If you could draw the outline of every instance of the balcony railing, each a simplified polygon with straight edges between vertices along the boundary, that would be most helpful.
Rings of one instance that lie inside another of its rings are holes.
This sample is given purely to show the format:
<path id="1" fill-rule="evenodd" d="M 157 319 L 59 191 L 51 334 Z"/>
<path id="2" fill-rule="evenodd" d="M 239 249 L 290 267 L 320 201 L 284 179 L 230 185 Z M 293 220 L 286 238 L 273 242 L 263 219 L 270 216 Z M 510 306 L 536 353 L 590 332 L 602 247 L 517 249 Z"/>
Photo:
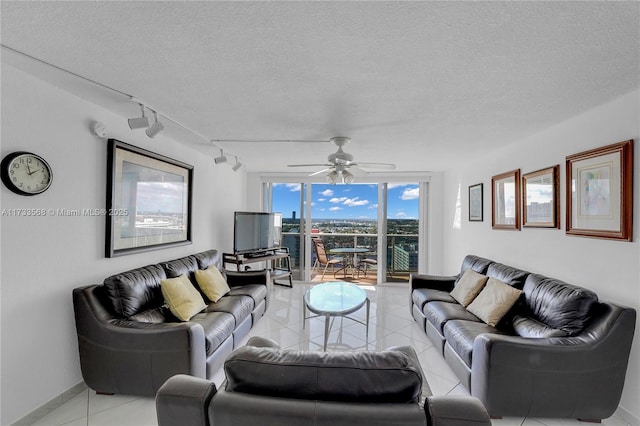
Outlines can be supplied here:
<path id="1" fill-rule="evenodd" d="M 387 281 L 407 281 L 410 273 L 416 273 L 418 269 L 418 235 L 408 234 L 387 234 L 386 257 Z M 348 247 L 365 247 L 371 250 L 365 256 L 380 261 L 381 256 L 378 248 L 378 234 L 325 233 L 313 233 L 312 236 L 322 238 L 324 245 L 328 252 L 332 249 Z M 295 276 L 299 278 L 303 275 L 300 246 L 300 233 L 283 233 L 282 243 L 289 248 Z M 316 259 L 315 250 L 312 249 L 311 258 L 312 266 Z"/>

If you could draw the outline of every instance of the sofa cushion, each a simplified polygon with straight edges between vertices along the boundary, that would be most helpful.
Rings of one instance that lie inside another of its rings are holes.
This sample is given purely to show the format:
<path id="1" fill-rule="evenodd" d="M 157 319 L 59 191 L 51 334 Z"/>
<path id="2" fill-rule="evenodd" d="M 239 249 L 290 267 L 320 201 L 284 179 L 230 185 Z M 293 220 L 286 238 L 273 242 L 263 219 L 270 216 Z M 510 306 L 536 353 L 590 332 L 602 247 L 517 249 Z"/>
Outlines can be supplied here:
<path id="1" fill-rule="evenodd" d="M 444 336 L 447 342 L 466 364 L 469 368 L 471 366 L 472 358 L 473 342 L 477 336 L 484 333 L 505 334 L 494 327 L 482 322 L 462 320 L 451 320 L 446 323 L 444 327 Z"/>
<path id="2" fill-rule="evenodd" d="M 180 321 L 171 312 L 167 304 L 159 307 L 150 309 L 136 314 L 128 318 L 130 319 L 128 320 L 146 323 L 154 323 L 156 324 L 168 322 L 175 322 Z"/>
<path id="3" fill-rule="evenodd" d="M 214 265 L 220 270 L 223 275 L 225 275 L 225 273 L 222 262 L 222 258 L 221 254 L 218 250 L 213 249 L 202 252 L 193 255 L 196 259 L 198 265 L 198 269 L 206 269 L 212 265 Z"/>
<path id="4" fill-rule="evenodd" d="M 524 288 L 526 306 L 531 313 L 532 317 L 552 328 L 561 330 L 570 335 L 574 335 L 582 331 L 591 318 L 590 313 L 592 307 L 598 300 L 597 294 L 584 288 L 572 285 L 556 279 L 548 278 L 538 274 L 530 274 L 526 281 Z"/>
<path id="5" fill-rule="evenodd" d="M 486 275 L 491 278 L 494 278 L 517 289 L 522 289 L 529 273 L 525 271 L 506 265 L 498 263 L 492 263 L 488 268 Z"/>
<path id="6" fill-rule="evenodd" d="M 164 304 L 164 300 L 160 287 L 161 280 L 166 278 L 166 274 L 163 268 L 159 265 L 151 265 L 139 268 L 117 274 L 109 277 L 104 280 L 104 286 L 114 312 L 123 318 L 128 318 L 140 312 L 159 307 Z"/>
<path id="7" fill-rule="evenodd" d="M 254 303 L 252 298 L 247 296 L 241 295 L 231 296 L 233 295 L 228 295 L 221 298 L 218 302 L 209 304 L 206 310 L 208 312 L 225 312 L 233 315 L 235 319 L 235 323 L 234 327 L 246 319 L 251 313 L 254 307 Z"/>
<path id="8" fill-rule="evenodd" d="M 205 347 L 207 356 L 212 355 L 215 350 L 231 335 L 235 327 L 235 320 L 232 314 L 221 312 L 206 312 L 196 314 L 190 321 L 201 324 L 204 330 L 205 340 Z"/>
<path id="9" fill-rule="evenodd" d="M 188 256 L 162 263 L 161 264 L 165 271 L 168 278 L 175 278 L 185 274 L 190 281 L 195 282 L 194 271 L 198 269 L 198 264 L 196 258 L 193 256 Z"/>
<path id="10" fill-rule="evenodd" d="M 175 278 L 168 278 L 161 281 L 161 291 L 168 306 L 172 313 L 179 319 L 183 321 L 188 321 L 196 314 L 204 310 L 206 305 L 202 297 L 192 284 L 185 274 Z"/>
<path id="11" fill-rule="evenodd" d="M 232 288 L 228 295 L 231 296 L 248 296 L 252 298 L 254 302 L 254 307 L 260 304 L 267 296 L 267 286 L 260 284 L 250 284 Z"/>
<path id="12" fill-rule="evenodd" d="M 214 264 L 203 270 L 196 270 L 194 273 L 197 284 L 209 300 L 215 303 L 224 295 L 228 293 L 230 289 L 225 279 L 218 269 Z"/>
<path id="13" fill-rule="evenodd" d="M 361 351 L 333 352 L 283 350 L 275 348 L 246 346 L 238 349 L 227 358 L 224 367 L 227 379 L 226 391 L 300 399 L 349 402 L 394 403 L 417 403 L 420 399 L 423 379 L 420 365 L 414 350 L 409 347 L 405 347 L 376 352 Z"/>
<path id="14" fill-rule="evenodd" d="M 429 322 L 442 334 L 445 323 L 450 320 L 456 319 L 460 319 L 479 322 L 480 320 L 461 305 L 457 303 L 451 303 L 435 301 L 426 304 L 423 309 L 423 313 Z"/>
<path id="15" fill-rule="evenodd" d="M 552 328 L 534 319 L 517 315 L 513 317 L 512 325 L 515 333 L 522 337 L 531 338 L 563 337 L 568 335 L 565 331 Z"/>
<path id="16" fill-rule="evenodd" d="M 437 290 L 433 289 L 425 289 L 422 288 L 413 290 L 412 295 L 412 300 L 415 305 L 419 307 L 421 312 L 427 302 L 439 301 L 451 303 L 457 303 L 448 291 Z"/>
<path id="17" fill-rule="evenodd" d="M 518 300 L 522 291 L 512 287 L 494 278 L 490 278 L 484 288 L 480 293 L 466 309 L 491 326 L 496 326 L 499 322 Z"/>
<path id="18" fill-rule="evenodd" d="M 488 277 L 472 270 L 473 269 L 467 269 L 464 273 L 451 292 L 451 296 L 459 303 L 464 306 L 468 306 L 480 292 L 488 280 Z"/>
<path id="19" fill-rule="evenodd" d="M 463 259 L 460 276 L 468 269 L 471 269 L 481 274 L 486 275 L 489 266 L 493 261 L 478 256 L 472 255 L 468 255 Z"/>

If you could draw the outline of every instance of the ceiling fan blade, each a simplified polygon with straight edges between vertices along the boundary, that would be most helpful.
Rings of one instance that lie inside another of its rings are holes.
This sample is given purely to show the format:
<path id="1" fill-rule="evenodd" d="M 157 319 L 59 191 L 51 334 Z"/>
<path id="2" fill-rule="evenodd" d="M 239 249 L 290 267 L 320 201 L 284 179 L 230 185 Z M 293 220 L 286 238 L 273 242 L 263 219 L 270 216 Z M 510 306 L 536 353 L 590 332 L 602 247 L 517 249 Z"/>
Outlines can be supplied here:
<path id="1" fill-rule="evenodd" d="M 326 168 L 319 171 L 317 171 L 308 175 L 309 176 L 315 176 L 326 172 L 332 170 L 331 166 L 330 168 Z"/>
<path id="2" fill-rule="evenodd" d="M 374 163 L 358 162 L 352 164 L 359 166 L 363 168 L 370 168 L 379 169 L 389 170 L 393 170 L 397 169 L 395 164 L 387 163 Z"/>
<path id="3" fill-rule="evenodd" d="M 325 167 L 332 166 L 331 164 L 321 163 L 320 164 L 316 163 L 317 164 L 295 164 L 287 165 L 287 167 Z"/>

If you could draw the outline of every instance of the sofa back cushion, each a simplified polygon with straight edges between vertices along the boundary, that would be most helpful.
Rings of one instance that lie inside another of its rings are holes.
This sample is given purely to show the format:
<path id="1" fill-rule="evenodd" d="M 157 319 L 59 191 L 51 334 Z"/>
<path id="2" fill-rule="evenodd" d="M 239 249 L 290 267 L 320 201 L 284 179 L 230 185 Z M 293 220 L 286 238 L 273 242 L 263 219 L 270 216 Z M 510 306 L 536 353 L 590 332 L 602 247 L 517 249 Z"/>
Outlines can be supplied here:
<path id="1" fill-rule="evenodd" d="M 545 277 L 538 274 L 530 274 L 525 282 L 524 289 L 526 307 L 530 312 L 532 317 L 552 328 L 561 330 L 570 335 L 576 335 L 583 330 L 591 318 L 590 312 L 592 307 L 598 300 L 597 294 L 584 288 L 568 284 L 559 280 Z"/>
<path id="2" fill-rule="evenodd" d="M 486 275 L 488 267 L 493 261 L 478 256 L 472 255 L 467 255 L 463 260 L 460 275 L 461 277 L 467 269 L 471 269 L 476 272 L 480 274 Z"/>
<path id="3" fill-rule="evenodd" d="M 491 263 L 488 267 L 486 275 L 490 278 L 494 278 L 513 287 L 521 290 L 529 273 L 525 271 L 506 265 L 498 263 Z"/>
<path id="4" fill-rule="evenodd" d="M 194 255 L 192 256 L 196 259 L 199 269 L 206 269 L 213 265 L 215 265 L 225 278 L 226 280 L 226 275 L 223 267 L 222 260 L 222 256 L 220 252 L 215 249 L 211 249 Z"/>
<path id="5" fill-rule="evenodd" d="M 159 265 L 149 265 L 143 267 L 120 273 L 109 277 L 104 280 L 104 285 L 113 310 L 116 314 L 123 318 L 128 318 L 134 315 L 147 310 L 157 308 L 164 304 L 164 299 L 160 287 L 161 280 L 167 278 L 164 269 Z"/>
<path id="6" fill-rule="evenodd" d="M 420 400 L 423 379 L 420 366 L 414 351 L 410 348 L 373 352 L 331 352 L 283 350 L 274 348 L 244 346 L 235 351 L 226 359 L 224 367 L 227 379 L 226 390 L 230 392 L 238 392 L 298 399 L 351 402 L 394 403 L 414 403 Z M 409 349 L 412 354 L 408 354 L 405 349 Z"/>
<path id="7" fill-rule="evenodd" d="M 194 255 L 181 258 L 161 263 L 162 267 L 163 267 L 168 278 L 176 278 L 185 275 L 191 282 L 195 282 L 194 272 L 198 267 L 198 263 Z"/>

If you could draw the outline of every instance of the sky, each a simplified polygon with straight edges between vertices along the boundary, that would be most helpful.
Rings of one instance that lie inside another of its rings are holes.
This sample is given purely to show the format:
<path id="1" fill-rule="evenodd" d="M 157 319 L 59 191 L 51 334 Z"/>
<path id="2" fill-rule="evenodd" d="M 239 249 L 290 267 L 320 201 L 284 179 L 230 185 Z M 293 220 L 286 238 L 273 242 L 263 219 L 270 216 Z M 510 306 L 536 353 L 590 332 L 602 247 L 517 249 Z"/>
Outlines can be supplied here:
<path id="1" fill-rule="evenodd" d="M 377 184 L 313 184 L 312 191 L 311 213 L 313 219 L 369 219 L 373 220 L 377 219 L 378 197 Z M 418 184 L 388 184 L 388 210 L 387 219 L 418 219 Z M 300 184 L 294 183 L 275 183 L 273 187 L 273 211 L 282 213 L 284 218 L 291 218 L 294 210 L 298 219 L 301 215 L 300 208 Z"/>

